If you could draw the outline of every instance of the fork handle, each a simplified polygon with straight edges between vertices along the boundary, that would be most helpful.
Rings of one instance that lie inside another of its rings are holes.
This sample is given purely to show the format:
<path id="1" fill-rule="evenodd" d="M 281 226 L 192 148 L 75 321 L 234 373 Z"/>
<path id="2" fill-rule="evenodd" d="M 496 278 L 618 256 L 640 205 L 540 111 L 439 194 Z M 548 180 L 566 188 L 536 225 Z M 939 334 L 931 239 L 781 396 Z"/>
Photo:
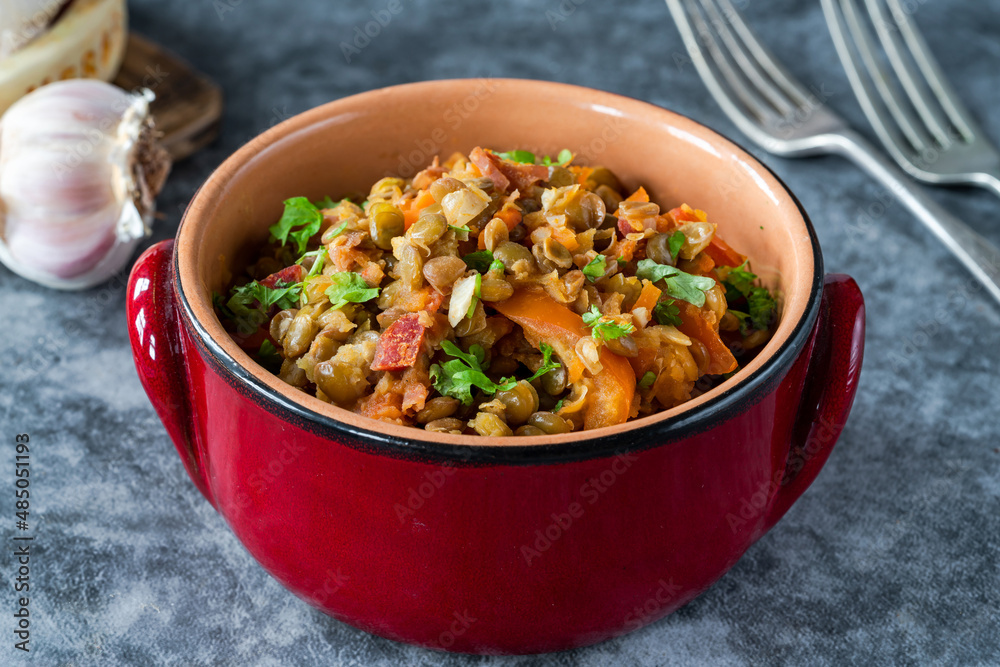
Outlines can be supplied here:
<path id="1" fill-rule="evenodd" d="M 887 187 L 965 266 L 983 285 L 996 300 L 1000 303 L 1000 250 L 962 221 L 950 213 L 925 193 L 923 189 L 912 183 L 907 175 L 862 136 L 853 131 L 843 131 L 833 135 L 832 147 L 840 154 L 852 160 Z"/>

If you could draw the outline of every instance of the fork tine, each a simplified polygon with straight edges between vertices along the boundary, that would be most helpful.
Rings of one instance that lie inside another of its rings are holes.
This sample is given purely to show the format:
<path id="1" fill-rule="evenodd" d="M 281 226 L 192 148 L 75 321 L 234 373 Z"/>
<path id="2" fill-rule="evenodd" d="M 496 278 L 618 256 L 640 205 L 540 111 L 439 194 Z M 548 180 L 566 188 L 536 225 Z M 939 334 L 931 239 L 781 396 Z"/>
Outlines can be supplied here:
<path id="1" fill-rule="evenodd" d="M 813 106 L 813 97 L 785 68 L 758 39 L 729 0 L 718 0 L 724 14 L 737 33 L 748 50 L 760 64 L 766 67 L 771 79 L 786 92 L 798 107 L 807 108 Z"/>
<path id="2" fill-rule="evenodd" d="M 718 44 L 711 28 L 704 16 L 692 0 L 666 0 L 687 48 L 709 89 L 724 108 L 729 111 L 733 120 L 739 122 L 738 117 L 744 117 L 751 125 L 750 116 L 762 123 L 774 120 L 777 116 L 768 103 L 760 98 L 737 72 Z M 745 124 L 742 129 L 748 129 Z"/>
<path id="3" fill-rule="evenodd" d="M 894 19 L 902 34 L 904 39 L 924 77 L 953 124 L 966 140 L 971 142 L 981 133 L 975 120 L 965 107 L 959 102 L 959 98 L 947 81 L 912 19 L 902 6 L 898 0 L 887 0 Z"/>
<path id="4" fill-rule="evenodd" d="M 894 119 L 913 148 L 919 152 L 925 151 L 929 146 L 931 138 L 923 127 L 919 125 L 919 120 L 903 99 L 897 85 L 886 76 L 877 57 L 873 39 L 868 28 L 861 19 L 854 0 L 840 0 L 841 9 L 861 62 L 867 70 L 869 77 L 887 109 Z"/>
<path id="5" fill-rule="evenodd" d="M 709 20 L 728 49 L 730 56 L 737 64 L 743 73 L 752 83 L 756 91 L 771 104 L 774 109 L 783 117 L 789 116 L 796 110 L 797 103 L 789 99 L 788 95 L 776 85 L 758 61 L 748 54 L 744 44 L 733 33 L 729 28 L 728 22 L 734 14 L 730 14 L 725 17 L 719 11 L 711 0 L 700 0 Z"/>
<path id="6" fill-rule="evenodd" d="M 911 52 L 909 58 L 904 53 L 904 46 L 898 32 L 891 29 L 896 22 L 887 14 L 880 0 L 864 0 L 879 38 L 886 52 L 888 59 L 907 94 L 911 103 L 931 133 L 941 146 L 947 147 L 955 140 L 953 133 L 949 131 L 951 124 L 941 109 L 928 103 L 930 97 L 927 84 L 914 64 L 915 58 Z"/>

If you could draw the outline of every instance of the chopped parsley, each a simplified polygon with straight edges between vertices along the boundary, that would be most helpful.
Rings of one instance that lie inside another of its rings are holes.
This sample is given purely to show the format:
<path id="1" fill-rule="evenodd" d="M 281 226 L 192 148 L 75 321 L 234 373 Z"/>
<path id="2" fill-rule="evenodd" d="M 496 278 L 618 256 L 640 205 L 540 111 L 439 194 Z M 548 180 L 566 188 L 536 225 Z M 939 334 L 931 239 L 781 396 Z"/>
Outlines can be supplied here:
<path id="1" fill-rule="evenodd" d="M 679 315 L 679 307 L 675 305 L 675 301 L 668 299 L 657 304 L 653 309 L 652 314 L 657 323 L 661 325 L 666 325 L 679 326 L 683 323 Z"/>
<path id="2" fill-rule="evenodd" d="M 485 273 L 490 270 L 494 259 L 493 253 L 488 250 L 483 250 L 464 255 L 463 260 L 469 268 L 481 273 Z"/>
<path id="3" fill-rule="evenodd" d="M 340 309 L 348 303 L 363 303 L 377 297 L 379 293 L 379 288 L 371 288 L 360 274 L 352 272 L 340 272 L 329 275 L 333 283 L 325 292 L 331 302 L 334 309 Z"/>
<path id="4" fill-rule="evenodd" d="M 606 269 L 606 258 L 603 254 L 599 254 L 582 269 L 582 272 L 592 283 L 604 276 Z"/>
<path id="5" fill-rule="evenodd" d="M 256 358 L 259 364 L 271 372 L 277 374 L 280 370 L 283 359 L 273 344 L 268 340 L 264 340 L 261 345 L 256 355 Z"/>
<path id="6" fill-rule="evenodd" d="M 716 282 L 713 278 L 689 274 L 671 266 L 659 264 L 649 259 L 644 259 L 638 262 L 636 276 L 642 279 L 648 279 L 654 282 L 664 280 L 666 285 L 666 291 L 672 297 L 686 301 L 698 307 L 702 307 L 705 302 L 705 291 L 715 286 Z"/>
<path id="7" fill-rule="evenodd" d="M 314 257 L 315 258 L 311 267 L 305 278 L 307 279 L 319 274 L 323 269 L 327 255 L 326 247 L 322 247 L 314 251 L 305 253 L 295 264 L 302 264 L 304 260 L 310 257 Z"/>
<path id="8" fill-rule="evenodd" d="M 572 152 L 568 149 L 564 149 L 559 152 L 555 161 L 554 161 L 548 156 L 544 156 L 541 161 L 541 164 L 545 166 L 554 166 L 552 165 L 564 166 L 570 162 L 571 162 L 574 156 Z"/>
<path id="9" fill-rule="evenodd" d="M 497 272 L 501 274 L 505 272 L 506 268 L 503 262 L 499 260 L 493 260 L 489 267 L 489 272 Z"/>
<path id="10" fill-rule="evenodd" d="M 656 379 L 656 375 L 651 371 L 647 371 L 642 377 L 639 382 L 639 386 L 642 388 L 647 388 L 653 385 Z"/>
<path id="11" fill-rule="evenodd" d="M 557 413 L 558 411 L 562 409 L 564 402 L 565 399 L 562 398 L 557 401 L 552 411 Z"/>
<path id="12" fill-rule="evenodd" d="M 729 305 L 729 312 L 739 319 L 741 333 L 744 337 L 752 330 L 763 330 L 769 327 L 776 313 L 776 301 L 766 287 L 753 284 L 758 279 L 757 275 L 745 269 L 747 261 L 739 267 L 732 268 L 728 273 L 723 283 L 726 288 L 726 298 Z M 742 306 L 744 299 L 746 304 L 745 310 Z"/>
<path id="13" fill-rule="evenodd" d="M 468 353 L 464 352 L 453 342 L 446 340 L 441 343 L 442 351 L 454 358 L 431 366 L 430 373 L 434 388 L 441 394 L 459 399 L 466 405 L 472 405 L 472 388 L 476 387 L 490 396 L 498 391 L 506 391 L 514 388 L 518 382 L 515 378 L 503 378 L 498 382 L 494 382 L 484 373 L 488 366 L 484 366 L 485 350 L 479 345 L 471 345 Z M 530 382 L 550 371 L 560 367 L 559 361 L 552 361 L 553 347 L 543 343 L 541 349 L 543 356 L 542 366 L 526 381 Z"/>
<path id="14" fill-rule="evenodd" d="M 536 160 L 535 155 L 529 151 L 519 150 L 496 153 L 496 155 L 502 159 L 514 162 L 526 164 L 535 164 Z"/>
<path id="15" fill-rule="evenodd" d="M 682 231 L 677 231 L 668 238 L 668 248 L 672 259 L 676 262 L 680 251 L 686 241 L 686 237 Z"/>
<path id="16" fill-rule="evenodd" d="M 322 223 L 323 217 L 316 205 L 304 197 L 296 197 L 284 201 L 285 209 L 279 222 L 269 228 L 272 237 L 283 245 L 287 243 L 289 236 L 298 243 L 298 254 L 304 253 L 310 238 L 318 232 Z"/>
<path id="17" fill-rule="evenodd" d="M 447 228 L 452 230 L 456 232 L 456 238 L 461 241 L 469 241 L 469 234 L 471 230 L 466 226 L 457 226 L 448 224 Z"/>
<path id="18" fill-rule="evenodd" d="M 347 221 L 344 221 L 334 229 L 329 235 L 329 239 L 331 240 L 336 237 L 343 233 L 346 229 L 348 224 Z"/>
<path id="19" fill-rule="evenodd" d="M 563 149 L 558 154 L 555 160 L 548 156 L 543 156 L 539 159 L 532 152 L 524 150 L 518 150 L 496 153 L 497 157 L 506 160 L 518 163 L 527 164 L 538 164 L 546 166 L 564 166 L 573 160 L 574 154 L 568 149 Z"/>
<path id="20" fill-rule="evenodd" d="M 612 320 L 604 320 L 602 315 L 596 305 L 591 305 L 590 310 L 582 315 L 583 323 L 588 327 L 592 329 L 592 337 L 596 340 L 600 342 L 619 338 L 636 330 L 632 324 L 626 323 L 619 323 Z"/>
<path id="21" fill-rule="evenodd" d="M 350 201 L 347 199 L 341 200 L 341 202 L 334 201 L 332 198 L 327 195 L 322 199 L 318 201 L 314 202 L 314 206 L 320 209 L 331 209 L 335 207 L 344 201 Z"/>
<path id="22" fill-rule="evenodd" d="M 302 283 L 289 284 L 278 281 L 274 288 L 269 288 L 255 280 L 250 283 L 232 289 L 232 294 L 227 303 L 226 307 L 242 333 L 250 333 L 266 321 L 271 307 L 276 306 L 282 310 L 295 307 L 302 290 Z"/>

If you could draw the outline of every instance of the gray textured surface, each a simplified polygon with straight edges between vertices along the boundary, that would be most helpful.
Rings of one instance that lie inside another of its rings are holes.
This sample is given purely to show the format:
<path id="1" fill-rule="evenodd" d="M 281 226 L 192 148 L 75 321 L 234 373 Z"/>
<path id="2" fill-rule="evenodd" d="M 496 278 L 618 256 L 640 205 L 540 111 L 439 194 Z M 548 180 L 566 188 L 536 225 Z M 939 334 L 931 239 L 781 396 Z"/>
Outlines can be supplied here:
<path id="1" fill-rule="evenodd" d="M 1000 419 L 999 308 L 971 285 L 959 266 L 898 206 L 850 164 L 833 158 L 794 162 L 764 157 L 799 196 L 816 223 L 829 270 L 851 273 L 863 287 L 869 311 L 866 367 L 852 418 L 823 473 L 788 516 L 707 593 L 670 617 L 623 638 L 569 654 L 492 660 L 430 653 L 370 636 L 321 615 L 285 591 L 259 568 L 191 484 L 137 380 L 128 348 L 122 282 L 78 294 L 52 293 L 0 270 L 0 310 L 5 334 L 0 341 L 0 435 L 3 445 L 0 503 L 4 579 L 10 575 L 12 435 L 29 431 L 34 442 L 32 519 L 37 537 L 33 578 L 33 657 L 38 664 L 468 665 L 741 664 L 1000 664 Z M 176 50 L 223 85 L 228 103 L 221 141 L 175 169 L 160 203 L 166 217 L 156 230 L 155 241 L 173 235 L 184 205 L 207 174 L 241 143 L 278 120 L 326 101 L 379 86 L 431 78 L 505 76 L 559 80 L 630 95 L 680 111 L 743 141 L 706 93 L 686 57 L 662 1 L 583 2 L 552 29 L 545 11 L 560 12 L 557 0 L 511 2 L 403 0 L 404 10 L 348 65 L 336 45 L 388 3 L 262 2 L 227 0 L 166 3 L 132 0 L 133 28 Z M 985 2 L 908 2 L 945 69 L 991 135 L 1000 140 L 999 14 Z M 860 124 L 864 120 L 846 84 L 816 3 L 743 1 L 749 18 L 794 72 L 827 92 L 832 105 Z M 955 190 L 934 195 L 998 243 L 1000 203 L 983 192 Z M 23 658 L 11 649 L 13 593 L 5 582 L 0 600 L 0 664 Z"/>

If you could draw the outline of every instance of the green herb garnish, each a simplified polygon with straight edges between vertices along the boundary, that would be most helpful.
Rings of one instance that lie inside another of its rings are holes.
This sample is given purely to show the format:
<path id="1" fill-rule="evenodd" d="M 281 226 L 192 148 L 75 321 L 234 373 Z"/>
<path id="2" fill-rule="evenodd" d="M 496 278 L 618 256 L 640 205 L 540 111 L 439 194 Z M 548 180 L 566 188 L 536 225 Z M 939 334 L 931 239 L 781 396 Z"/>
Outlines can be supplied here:
<path id="1" fill-rule="evenodd" d="M 647 388 L 653 385 L 656 379 L 656 375 L 651 371 L 647 371 L 642 377 L 639 382 L 639 386 L 642 388 Z"/>
<path id="2" fill-rule="evenodd" d="M 285 209 L 279 222 L 269 228 L 272 237 L 284 246 L 290 236 L 298 243 L 298 254 L 304 253 L 310 238 L 318 232 L 322 223 L 323 217 L 317 206 L 304 197 L 296 197 L 284 201 Z"/>
<path id="3" fill-rule="evenodd" d="M 665 281 L 667 292 L 672 297 L 686 301 L 698 307 L 702 307 L 705 302 L 705 291 L 715 286 L 716 281 L 708 277 L 692 275 L 671 266 L 659 264 L 649 259 L 642 259 L 637 266 L 636 276 L 642 279 L 648 279 L 654 282 L 661 280 Z"/>
<path id="4" fill-rule="evenodd" d="M 604 320 L 602 315 L 596 305 L 592 305 L 589 311 L 583 314 L 582 317 L 585 326 L 592 328 L 592 337 L 601 342 L 619 338 L 635 331 L 635 327 L 631 324 L 627 323 L 622 324 L 611 320 Z"/>
<path id="5" fill-rule="evenodd" d="M 505 272 L 506 268 L 503 262 L 499 260 L 493 260 L 489 267 L 489 272 L 498 272 L 502 274 Z"/>
<path id="6" fill-rule="evenodd" d="M 337 202 L 327 195 L 322 199 L 313 203 L 316 208 L 321 209 L 331 209 L 335 207 L 344 201 L 350 201 L 347 199 L 342 200 L 339 202 Z"/>
<path id="7" fill-rule="evenodd" d="M 582 269 L 582 272 L 592 283 L 604 276 L 606 269 L 606 258 L 603 254 L 599 254 Z"/>
<path id="8" fill-rule="evenodd" d="M 481 273 L 486 273 L 491 267 L 494 260 L 493 253 L 488 250 L 483 250 L 464 255 L 463 260 L 470 269 L 477 271 Z"/>
<path id="9" fill-rule="evenodd" d="M 471 345 L 468 353 L 464 352 L 453 342 L 446 340 L 441 343 L 442 351 L 454 358 L 439 364 L 432 365 L 430 369 L 430 377 L 436 390 L 442 395 L 451 396 L 460 400 L 466 405 L 472 405 L 472 387 L 476 387 L 490 396 L 498 391 L 506 391 L 514 388 L 518 381 L 513 378 L 503 378 L 498 382 L 494 382 L 484 373 L 488 365 L 484 367 L 485 351 L 480 345 Z M 527 381 L 529 382 L 560 366 L 559 361 L 552 361 L 553 347 L 542 343 L 543 363 L 539 368 Z"/>
<path id="10" fill-rule="evenodd" d="M 456 232 L 456 238 L 461 241 L 468 241 L 469 239 L 470 228 L 463 226 L 457 226 L 448 224 L 447 228 L 452 230 Z"/>
<path id="11" fill-rule="evenodd" d="M 557 413 L 558 411 L 562 409 L 564 402 L 565 399 L 562 398 L 557 401 L 552 411 Z"/>
<path id="12" fill-rule="evenodd" d="M 333 283 L 325 292 L 334 309 L 340 309 L 348 303 L 363 303 L 377 297 L 379 293 L 379 288 L 371 288 L 360 274 L 352 272 L 340 272 L 329 275 Z"/>
<path id="13" fill-rule="evenodd" d="M 672 260 L 676 262 L 678 255 L 686 240 L 686 236 L 681 231 L 677 231 L 668 238 L 668 247 Z"/>
<path id="14" fill-rule="evenodd" d="M 303 261 L 310 257 L 314 257 L 315 258 L 311 267 L 305 278 L 306 279 L 319 274 L 323 269 L 327 255 L 327 251 L 325 247 L 322 247 L 317 250 L 305 253 L 296 263 L 301 265 Z"/>
<path id="15" fill-rule="evenodd" d="M 675 306 L 675 301 L 671 300 L 666 300 L 657 304 L 653 309 L 652 314 L 657 323 L 661 325 L 666 325 L 679 326 L 683 323 L 679 315 L 679 307 Z"/>
<path id="16" fill-rule="evenodd" d="M 261 345 L 256 355 L 256 358 L 259 364 L 274 374 L 279 373 L 283 360 L 282 356 L 277 351 L 274 345 L 268 340 L 264 340 Z"/>
<path id="17" fill-rule="evenodd" d="M 266 321 L 271 307 L 276 306 L 282 310 L 295 307 L 302 290 L 302 283 L 288 284 L 278 280 L 273 288 L 264 285 L 255 280 L 250 283 L 232 289 L 232 294 L 226 305 L 238 327 L 242 333 L 250 333 Z"/>
<path id="18" fill-rule="evenodd" d="M 514 162 L 528 164 L 535 164 L 536 159 L 534 154 L 528 151 L 520 150 L 515 150 L 513 151 L 496 153 L 496 155 L 502 159 Z"/>
<path id="19" fill-rule="evenodd" d="M 568 149 L 564 149 L 559 152 L 555 161 L 548 156 L 544 156 L 541 161 L 541 164 L 545 166 L 552 166 L 554 165 L 563 166 L 569 163 L 573 158 L 573 153 Z"/>
<path id="20" fill-rule="evenodd" d="M 751 329 L 762 330 L 768 328 L 773 320 L 777 308 L 775 299 L 765 287 L 754 285 L 757 275 L 745 269 L 748 262 L 744 262 L 740 267 L 731 268 L 723 282 L 726 288 L 726 298 L 730 307 L 728 311 L 740 320 L 740 329 L 743 336 L 748 335 Z M 737 304 L 744 297 L 748 306 L 746 311 L 734 309 L 732 306 Z"/>

